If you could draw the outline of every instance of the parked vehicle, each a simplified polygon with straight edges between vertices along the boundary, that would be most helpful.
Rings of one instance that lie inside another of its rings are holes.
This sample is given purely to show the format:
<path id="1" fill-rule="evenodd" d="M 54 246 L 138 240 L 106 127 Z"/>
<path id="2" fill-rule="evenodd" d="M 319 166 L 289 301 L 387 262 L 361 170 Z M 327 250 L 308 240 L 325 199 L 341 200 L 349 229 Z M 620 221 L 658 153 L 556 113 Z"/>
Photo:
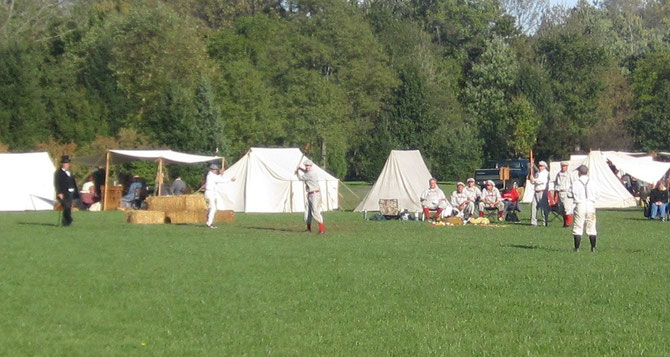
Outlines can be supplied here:
<path id="1" fill-rule="evenodd" d="M 482 187 L 485 186 L 485 182 L 492 179 L 498 188 L 503 187 L 503 183 L 500 177 L 501 168 L 505 167 L 509 167 L 509 179 L 506 184 L 507 188 L 517 182 L 520 187 L 524 185 L 529 172 L 529 159 L 519 158 L 518 159 L 492 160 L 487 162 L 484 166 L 484 168 L 476 170 L 474 177 L 476 183 Z"/>

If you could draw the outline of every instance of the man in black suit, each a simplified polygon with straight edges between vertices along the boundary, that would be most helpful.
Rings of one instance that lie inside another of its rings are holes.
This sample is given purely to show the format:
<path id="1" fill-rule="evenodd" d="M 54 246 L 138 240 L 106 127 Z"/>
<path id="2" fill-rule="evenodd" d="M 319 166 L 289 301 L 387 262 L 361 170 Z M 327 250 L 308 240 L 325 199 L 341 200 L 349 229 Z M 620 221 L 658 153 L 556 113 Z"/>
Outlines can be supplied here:
<path id="1" fill-rule="evenodd" d="M 63 155 L 61 159 L 61 168 L 56 171 L 54 175 L 54 182 L 57 198 L 63 210 L 62 225 L 65 226 L 70 226 L 73 220 L 71 214 L 71 209 L 74 198 L 79 198 L 79 194 L 74 176 L 70 171 L 70 159 L 68 155 Z"/>

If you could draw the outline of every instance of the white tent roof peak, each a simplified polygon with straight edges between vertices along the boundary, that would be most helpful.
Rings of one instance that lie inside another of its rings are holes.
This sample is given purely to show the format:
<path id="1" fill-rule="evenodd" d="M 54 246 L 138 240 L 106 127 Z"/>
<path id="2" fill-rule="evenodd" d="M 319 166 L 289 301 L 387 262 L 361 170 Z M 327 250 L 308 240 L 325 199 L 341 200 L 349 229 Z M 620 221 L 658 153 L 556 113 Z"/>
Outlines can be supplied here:
<path id="1" fill-rule="evenodd" d="M 398 150 L 392 150 L 376 182 L 361 203 L 356 207 L 355 211 L 379 211 L 379 199 L 397 199 L 399 208 L 403 210 L 416 211 L 421 210 L 420 197 L 421 193 L 428 187 L 430 178 L 432 177 L 421 155 L 420 151 L 416 150 L 410 150 L 406 151 Z"/>

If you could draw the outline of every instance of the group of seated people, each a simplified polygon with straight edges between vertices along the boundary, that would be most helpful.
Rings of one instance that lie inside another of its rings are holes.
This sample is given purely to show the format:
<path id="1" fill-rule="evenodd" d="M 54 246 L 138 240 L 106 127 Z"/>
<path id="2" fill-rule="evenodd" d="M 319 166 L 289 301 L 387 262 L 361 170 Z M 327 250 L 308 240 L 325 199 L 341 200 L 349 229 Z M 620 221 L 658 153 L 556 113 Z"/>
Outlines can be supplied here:
<path id="1" fill-rule="evenodd" d="M 429 218 L 431 210 L 436 210 L 433 219 L 455 216 L 467 221 L 477 213 L 479 217 L 484 217 L 487 212 L 497 212 L 497 216 L 499 221 L 505 220 L 504 216 L 507 213 L 508 220 L 518 221 L 515 211 L 520 211 L 518 203 L 519 198 L 519 194 L 516 188 L 516 184 L 505 190 L 502 195 L 491 179 L 487 181 L 483 190 L 476 186 L 474 178 L 470 178 L 466 181 L 467 185 L 462 182 L 457 182 L 457 188 L 451 195 L 449 201 L 444 193 L 437 185 L 437 181 L 434 177 L 429 180 L 429 188 L 423 192 L 420 198 L 423 210 L 424 217 Z"/>
<path id="2" fill-rule="evenodd" d="M 137 175 L 134 175 L 125 191 L 125 193 L 122 197 L 121 208 L 131 208 L 138 209 L 142 208 L 142 205 L 148 195 L 148 190 L 146 180 Z M 190 189 L 180 176 L 177 176 L 171 185 L 162 185 L 161 191 L 161 195 L 180 195 L 190 193 Z"/>

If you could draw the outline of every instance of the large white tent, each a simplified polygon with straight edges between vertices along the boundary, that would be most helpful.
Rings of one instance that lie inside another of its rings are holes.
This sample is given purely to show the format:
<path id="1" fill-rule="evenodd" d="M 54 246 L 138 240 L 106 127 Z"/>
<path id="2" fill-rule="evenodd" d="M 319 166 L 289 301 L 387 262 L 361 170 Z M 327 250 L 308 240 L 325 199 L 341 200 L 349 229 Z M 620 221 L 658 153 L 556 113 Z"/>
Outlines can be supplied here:
<path id="1" fill-rule="evenodd" d="M 586 165 L 589 169 L 589 178 L 595 181 L 599 189 L 599 197 L 596 203 L 596 208 L 617 208 L 632 207 L 637 205 L 635 198 L 626 189 L 609 167 L 603 154 L 599 151 L 592 151 L 587 155 L 573 155 L 569 161 L 569 170 L 575 179 L 577 177 L 574 170 L 581 165 Z M 560 162 L 551 162 L 550 178 L 553 182 L 560 168 Z M 528 203 L 532 201 L 533 189 L 526 189 L 521 202 Z M 533 187 L 527 180 L 526 187 Z M 552 184 L 549 189 L 553 189 Z"/>
<path id="2" fill-rule="evenodd" d="M 304 212 L 305 206 L 306 194 L 304 182 L 299 181 L 295 173 L 296 168 L 306 159 L 298 148 L 251 148 L 243 157 L 225 171 L 224 178 L 230 179 L 235 176 L 236 180 L 219 186 L 219 193 L 222 199 L 217 208 L 221 210 L 233 210 L 237 212 L 266 212 L 270 213 L 285 212 Z M 312 169 L 318 175 L 322 201 L 322 207 L 323 211 L 338 209 L 339 180 L 314 164 Z"/>
<path id="3" fill-rule="evenodd" d="M 392 150 L 376 182 L 361 203 L 356 207 L 355 211 L 360 212 L 365 210 L 370 211 L 379 211 L 379 199 L 398 199 L 398 208 L 402 210 L 406 209 L 413 212 L 421 211 L 420 195 L 424 190 L 428 188 L 430 178 L 432 177 L 421 155 L 420 151 L 416 150 L 406 151 Z"/>
<path id="4" fill-rule="evenodd" d="M 0 167 L 4 168 L 0 179 L 0 197 L 0 211 L 17 211 L 52 210 L 55 198 L 54 179 L 55 167 L 46 151 L 35 153 L 0 153 Z"/>
<path id="5" fill-rule="evenodd" d="M 665 162 L 653 161 L 652 156 L 635 157 L 625 153 L 611 151 L 603 152 L 602 153 L 617 169 L 641 181 L 648 183 L 655 183 L 663 179 L 670 168 L 670 162 Z"/>

